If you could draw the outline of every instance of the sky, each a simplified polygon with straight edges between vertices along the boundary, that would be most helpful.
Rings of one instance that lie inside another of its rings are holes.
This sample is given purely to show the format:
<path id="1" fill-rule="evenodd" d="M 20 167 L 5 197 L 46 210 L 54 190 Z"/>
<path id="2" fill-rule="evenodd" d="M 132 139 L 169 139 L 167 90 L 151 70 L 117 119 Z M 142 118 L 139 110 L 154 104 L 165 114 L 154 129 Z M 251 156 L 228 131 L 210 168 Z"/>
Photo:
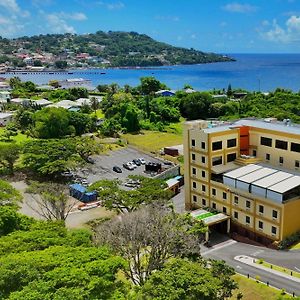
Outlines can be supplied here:
<path id="1" fill-rule="evenodd" d="M 223 53 L 300 53 L 300 0 L 249 0 L 241 1 L 205 0 L 0 0 L 0 36 L 9 38 L 51 33 L 74 33 L 78 34 L 93 33 L 99 30 L 106 31 L 133 31 L 146 34 L 157 40 L 174 45 L 205 51 Z"/>

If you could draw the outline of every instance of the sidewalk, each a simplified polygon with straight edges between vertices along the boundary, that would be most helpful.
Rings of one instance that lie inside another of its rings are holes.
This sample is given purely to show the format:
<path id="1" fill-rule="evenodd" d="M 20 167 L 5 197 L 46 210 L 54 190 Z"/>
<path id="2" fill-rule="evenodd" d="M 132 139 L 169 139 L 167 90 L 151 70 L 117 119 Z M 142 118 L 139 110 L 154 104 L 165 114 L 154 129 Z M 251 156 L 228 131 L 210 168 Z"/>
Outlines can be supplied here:
<path id="1" fill-rule="evenodd" d="M 281 277 L 300 283 L 300 278 L 292 276 L 276 270 L 268 268 L 262 265 L 255 263 L 256 259 L 245 255 L 240 255 L 235 257 L 234 258 L 234 259 L 240 262 L 265 271 Z"/>

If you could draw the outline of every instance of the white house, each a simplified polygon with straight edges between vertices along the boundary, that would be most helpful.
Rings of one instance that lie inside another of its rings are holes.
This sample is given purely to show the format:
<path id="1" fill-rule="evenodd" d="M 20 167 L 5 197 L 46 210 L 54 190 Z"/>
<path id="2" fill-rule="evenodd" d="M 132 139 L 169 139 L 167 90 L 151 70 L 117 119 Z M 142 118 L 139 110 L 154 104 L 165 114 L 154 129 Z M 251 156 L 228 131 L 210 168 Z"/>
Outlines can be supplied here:
<path id="1" fill-rule="evenodd" d="M 6 91 L 11 89 L 9 84 L 7 82 L 3 81 L 1 81 L 0 84 L 0 90 L 2 91 Z"/>
<path id="2" fill-rule="evenodd" d="M 34 104 L 38 105 L 42 107 L 44 107 L 52 104 L 54 103 L 46 99 L 40 99 L 38 100 L 31 100 L 31 103 Z"/>
<path id="3" fill-rule="evenodd" d="M 22 98 L 14 98 L 10 100 L 10 102 L 17 105 L 21 105 L 25 106 L 29 104 L 30 103 L 30 99 Z"/>
<path id="4" fill-rule="evenodd" d="M 6 126 L 11 120 L 12 122 L 13 115 L 12 113 L 0 113 L 0 126 Z"/>
<path id="5" fill-rule="evenodd" d="M 11 92 L 5 91 L 0 91 L 0 103 L 5 103 L 9 102 L 11 94 L 9 93 Z"/>
<path id="6" fill-rule="evenodd" d="M 78 108 L 82 106 L 80 104 L 75 102 L 76 101 L 67 100 L 63 100 L 61 101 L 47 106 L 49 107 L 64 108 L 68 110 L 72 108 Z"/>

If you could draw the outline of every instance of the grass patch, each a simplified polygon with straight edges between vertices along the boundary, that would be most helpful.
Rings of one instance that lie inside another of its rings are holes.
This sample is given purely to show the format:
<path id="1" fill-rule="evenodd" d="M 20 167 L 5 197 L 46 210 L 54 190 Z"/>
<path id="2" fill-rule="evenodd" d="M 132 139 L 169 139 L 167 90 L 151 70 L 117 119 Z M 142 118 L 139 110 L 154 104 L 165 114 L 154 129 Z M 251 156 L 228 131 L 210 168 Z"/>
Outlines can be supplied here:
<path id="1" fill-rule="evenodd" d="M 300 240 L 299 242 L 295 244 L 290 247 L 290 250 L 299 250 L 300 248 Z"/>
<path id="2" fill-rule="evenodd" d="M 259 260 L 255 260 L 256 264 L 259 264 L 263 266 L 280 272 L 285 274 L 293 276 L 299 278 L 300 278 L 300 273 L 280 266 L 271 264 L 262 260 L 263 259 L 257 259 Z M 291 274 L 292 271 L 292 275 Z"/>
<path id="3" fill-rule="evenodd" d="M 11 141 L 15 141 L 16 143 L 20 144 L 27 141 L 32 139 L 33 138 L 26 136 L 28 135 L 22 134 L 19 130 L 18 133 L 16 136 L 12 136 L 11 139 Z M 5 129 L 5 127 L 0 127 L 0 136 L 2 135 Z M 0 145 L 4 143 L 9 143 L 9 141 L 5 142 L 7 141 L 2 140 L 2 142 L 0 139 Z"/>
<path id="4" fill-rule="evenodd" d="M 129 145 L 133 145 L 145 151 L 151 152 L 155 152 L 165 147 L 178 145 L 183 143 L 183 139 L 182 135 L 171 133 L 166 132 L 150 131 L 143 131 L 139 134 L 125 134 L 121 137 L 124 138 L 128 141 Z"/>
<path id="5" fill-rule="evenodd" d="M 97 109 L 99 110 L 96 110 L 96 116 L 98 119 L 102 119 L 106 117 L 105 116 L 102 110 L 101 109 Z M 91 114 L 91 116 L 95 116 L 95 112 L 93 111 Z"/>
<path id="6" fill-rule="evenodd" d="M 266 284 L 262 283 L 257 283 L 255 280 L 249 279 L 241 275 L 237 274 L 233 276 L 233 279 L 238 283 L 239 287 L 234 293 L 233 297 L 230 298 L 230 300 L 238 299 L 236 297 L 239 292 L 240 292 L 244 295 L 243 296 L 242 300 L 264 300 L 269 299 L 267 300 L 290 299 L 294 299 L 296 298 L 291 298 L 291 296 L 286 295 L 282 296 L 280 291 L 271 287 L 268 287 Z"/>

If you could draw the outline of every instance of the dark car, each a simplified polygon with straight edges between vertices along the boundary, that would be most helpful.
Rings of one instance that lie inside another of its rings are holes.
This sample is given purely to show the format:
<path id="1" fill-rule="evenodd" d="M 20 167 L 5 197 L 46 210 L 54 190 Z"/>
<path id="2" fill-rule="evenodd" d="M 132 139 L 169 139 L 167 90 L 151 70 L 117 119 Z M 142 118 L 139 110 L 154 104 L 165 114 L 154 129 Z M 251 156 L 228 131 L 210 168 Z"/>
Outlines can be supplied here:
<path id="1" fill-rule="evenodd" d="M 93 158 L 89 157 L 87 157 L 86 160 L 88 163 L 95 164 L 95 160 Z"/>
<path id="2" fill-rule="evenodd" d="M 138 159 L 133 159 L 133 161 L 132 161 L 135 165 L 140 166 L 141 164 L 140 160 Z"/>
<path id="3" fill-rule="evenodd" d="M 113 171 L 114 171 L 118 173 L 122 173 L 122 169 L 120 167 L 116 166 L 113 167 Z"/>

